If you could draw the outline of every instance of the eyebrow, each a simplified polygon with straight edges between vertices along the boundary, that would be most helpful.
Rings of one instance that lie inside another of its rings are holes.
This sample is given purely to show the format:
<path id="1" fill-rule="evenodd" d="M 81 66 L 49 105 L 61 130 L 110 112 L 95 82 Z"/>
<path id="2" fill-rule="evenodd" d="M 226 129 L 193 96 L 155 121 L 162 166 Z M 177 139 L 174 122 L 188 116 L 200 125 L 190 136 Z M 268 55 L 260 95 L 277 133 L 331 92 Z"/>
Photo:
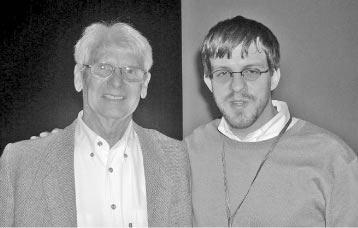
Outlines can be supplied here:
<path id="1" fill-rule="evenodd" d="M 265 65 L 259 64 L 249 64 L 242 66 L 242 70 L 250 68 L 258 68 L 263 69 L 268 68 L 270 67 Z M 212 71 L 223 70 L 227 70 L 231 71 L 232 69 L 231 67 L 227 66 L 221 66 L 217 67 L 214 67 L 213 66 Z"/>
<path id="2" fill-rule="evenodd" d="M 246 64 L 248 65 L 244 65 L 243 68 L 257 67 L 260 68 L 268 68 L 268 66 L 260 64 Z"/>

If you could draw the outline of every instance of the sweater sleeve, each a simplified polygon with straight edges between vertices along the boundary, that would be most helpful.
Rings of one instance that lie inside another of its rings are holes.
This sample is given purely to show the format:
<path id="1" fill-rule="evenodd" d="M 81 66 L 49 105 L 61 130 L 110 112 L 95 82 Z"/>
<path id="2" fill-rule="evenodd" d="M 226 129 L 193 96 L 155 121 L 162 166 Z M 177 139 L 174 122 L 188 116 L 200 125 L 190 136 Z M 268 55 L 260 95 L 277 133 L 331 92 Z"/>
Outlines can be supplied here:
<path id="1" fill-rule="evenodd" d="M 352 226 L 357 227 L 358 225 L 358 160 L 353 151 L 349 159 L 342 157 L 335 159 L 333 167 L 331 193 L 326 205 L 326 226 L 333 227 L 348 227 Z"/>
<path id="2" fill-rule="evenodd" d="M 8 144 L 5 149 L 1 157 L 0 162 L 0 227 L 6 227 L 13 226 L 14 224 L 13 217 L 14 219 L 14 204 L 13 183 L 11 183 L 9 162 L 8 159 L 10 152 L 10 150 L 11 144 Z"/>

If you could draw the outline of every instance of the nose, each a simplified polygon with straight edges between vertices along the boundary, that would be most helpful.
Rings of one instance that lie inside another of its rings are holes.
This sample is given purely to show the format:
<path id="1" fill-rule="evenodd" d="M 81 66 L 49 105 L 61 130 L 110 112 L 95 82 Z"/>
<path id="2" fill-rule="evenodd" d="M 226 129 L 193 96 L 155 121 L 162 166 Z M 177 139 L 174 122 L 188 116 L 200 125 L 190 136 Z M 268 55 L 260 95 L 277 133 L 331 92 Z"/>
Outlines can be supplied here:
<path id="1" fill-rule="evenodd" d="M 120 68 L 116 68 L 112 75 L 111 76 L 107 81 L 108 84 L 116 88 L 121 86 L 123 83 L 123 77 L 122 72 Z"/>
<path id="2" fill-rule="evenodd" d="M 247 84 L 245 80 L 243 78 L 240 73 L 234 73 L 232 76 L 231 82 L 231 86 L 232 90 L 236 92 L 240 92 L 242 90 L 246 88 Z"/>

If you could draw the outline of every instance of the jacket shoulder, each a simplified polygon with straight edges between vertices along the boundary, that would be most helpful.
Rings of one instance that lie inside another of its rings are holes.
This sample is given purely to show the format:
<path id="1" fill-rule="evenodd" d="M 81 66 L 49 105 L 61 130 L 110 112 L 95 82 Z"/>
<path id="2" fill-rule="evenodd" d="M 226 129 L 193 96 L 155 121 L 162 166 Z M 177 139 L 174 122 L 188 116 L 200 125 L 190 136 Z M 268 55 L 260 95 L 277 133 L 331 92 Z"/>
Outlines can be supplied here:
<path id="1" fill-rule="evenodd" d="M 189 159 L 186 146 L 184 142 L 167 136 L 157 130 L 144 128 L 137 125 L 135 125 L 135 130 L 139 138 L 142 149 L 143 149 L 151 153 L 151 156 L 156 157 L 156 159 L 162 163 L 163 167 L 187 167 L 189 164 Z"/>
<path id="2" fill-rule="evenodd" d="M 7 144 L 2 155 L 7 157 L 8 162 L 12 163 L 15 162 L 19 162 L 20 164 L 24 164 L 23 162 L 27 163 L 32 160 L 37 160 L 41 157 L 45 155 L 46 149 L 45 149 L 48 145 L 53 139 L 53 136 L 48 136 L 48 137 L 36 139 L 28 140 L 24 140 L 13 143 L 11 143 Z"/>
<path id="3" fill-rule="evenodd" d="M 34 139 L 18 141 L 19 142 L 11 143 L 7 144 L 5 148 L 1 157 L 5 157 L 10 166 L 19 167 L 25 167 L 31 164 L 40 162 L 42 160 L 47 157 L 50 152 L 55 150 L 53 148 L 60 146 L 63 142 L 59 142 L 63 139 L 66 140 L 66 135 L 70 136 L 73 135 L 72 131 L 74 131 L 74 124 L 71 125 L 57 133 L 55 133 L 45 137 Z"/>
<path id="4" fill-rule="evenodd" d="M 170 150 L 168 151 L 175 150 L 182 150 L 185 146 L 183 142 L 177 139 L 172 138 L 156 130 L 147 128 L 144 128 L 136 124 L 135 125 L 135 129 L 136 133 L 141 137 L 139 138 L 145 138 L 145 139 L 150 141 L 165 150 Z"/>

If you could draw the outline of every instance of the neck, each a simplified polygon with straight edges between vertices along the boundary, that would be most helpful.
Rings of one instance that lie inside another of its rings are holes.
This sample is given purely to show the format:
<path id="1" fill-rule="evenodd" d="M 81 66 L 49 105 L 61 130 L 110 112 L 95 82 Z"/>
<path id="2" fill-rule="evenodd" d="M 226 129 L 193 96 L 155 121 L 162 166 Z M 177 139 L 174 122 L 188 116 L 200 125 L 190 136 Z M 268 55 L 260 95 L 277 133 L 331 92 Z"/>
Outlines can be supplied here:
<path id="1" fill-rule="evenodd" d="M 83 116 L 83 120 L 90 129 L 107 141 L 111 148 L 112 147 L 123 137 L 123 136 L 126 130 L 127 129 L 132 117 L 130 116 L 126 117 L 122 119 L 110 119 L 95 115 L 87 115 L 84 112 Z"/>
<path id="2" fill-rule="evenodd" d="M 278 112 L 274 106 L 272 105 L 272 101 L 270 100 L 264 110 L 255 122 L 250 126 L 246 128 L 239 129 L 237 128 L 233 128 L 231 125 L 230 128 L 233 133 L 234 134 L 241 139 L 245 138 L 247 135 L 255 131 L 260 128 L 274 117 Z"/>

